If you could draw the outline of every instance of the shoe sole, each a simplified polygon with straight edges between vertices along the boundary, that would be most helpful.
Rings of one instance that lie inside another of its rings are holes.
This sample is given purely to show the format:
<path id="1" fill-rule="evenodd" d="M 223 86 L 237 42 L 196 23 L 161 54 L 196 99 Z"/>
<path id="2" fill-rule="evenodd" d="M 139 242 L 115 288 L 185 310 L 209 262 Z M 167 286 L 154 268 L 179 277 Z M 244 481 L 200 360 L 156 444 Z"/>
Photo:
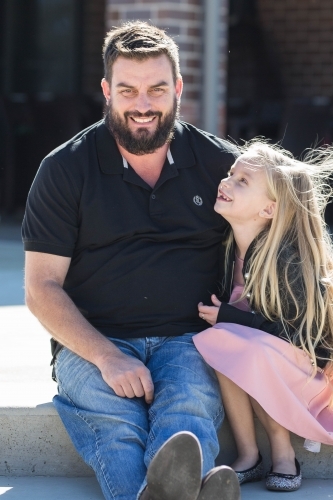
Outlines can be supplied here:
<path id="1" fill-rule="evenodd" d="M 174 435 L 162 446 L 153 459 L 148 468 L 147 475 L 147 481 L 149 494 L 152 500 L 195 500 L 200 492 L 202 467 L 202 456 L 200 444 L 196 436 L 189 432 L 182 432 Z"/>
<path id="2" fill-rule="evenodd" d="M 219 466 L 208 478 L 204 484 L 197 500 L 240 500 L 241 498 L 239 482 L 236 474 L 229 466 Z"/>
<path id="3" fill-rule="evenodd" d="M 298 486 L 293 488 L 273 487 L 270 487 L 266 485 L 266 489 L 270 491 L 290 492 L 297 491 L 302 486 Z"/>

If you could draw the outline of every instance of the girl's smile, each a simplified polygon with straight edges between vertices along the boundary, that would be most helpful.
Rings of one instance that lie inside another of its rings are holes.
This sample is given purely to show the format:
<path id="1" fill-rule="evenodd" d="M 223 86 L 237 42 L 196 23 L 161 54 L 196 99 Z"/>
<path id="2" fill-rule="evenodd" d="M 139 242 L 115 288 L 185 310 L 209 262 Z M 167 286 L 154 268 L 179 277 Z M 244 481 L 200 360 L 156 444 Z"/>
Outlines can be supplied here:
<path id="1" fill-rule="evenodd" d="M 254 223 L 260 229 L 267 224 L 267 219 L 272 219 L 272 207 L 276 204 L 267 196 L 267 179 L 266 174 L 263 168 L 257 167 L 248 162 L 246 157 L 242 155 L 231 168 L 227 178 L 223 179 L 219 185 L 214 210 L 231 223 L 244 223 L 249 224 Z"/>
<path id="2" fill-rule="evenodd" d="M 218 189 L 218 193 L 217 200 L 228 202 L 233 201 L 223 192 L 224 191 L 220 188 L 221 184 Z"/>

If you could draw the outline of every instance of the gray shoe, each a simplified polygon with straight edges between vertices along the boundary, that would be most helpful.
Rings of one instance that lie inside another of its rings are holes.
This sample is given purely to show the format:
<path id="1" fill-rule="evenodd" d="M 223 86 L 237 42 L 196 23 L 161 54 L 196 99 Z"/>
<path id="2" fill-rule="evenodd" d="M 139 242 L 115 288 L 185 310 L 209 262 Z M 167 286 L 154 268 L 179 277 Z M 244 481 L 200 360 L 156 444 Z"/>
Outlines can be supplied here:
<path id="1" fill-rule="evenodd" d="M 302 475 L 299 462 L 295 458 L 296 471 L 296 475 L 292 475 L 273 472 L 272 469 L 267 473 L 266 478 L 266 486 L 268 490 L 275 491 L 295 491 L 299 489 L 301 485 L 302 481 Z"/>
<path id="2" fill-rule="evenodd" d="M 175 434 L 167 440 L 164 444 L 158 451 L 148 467 L 147 476 L 147 488 L 143 494 L 150 500 L 196 500 L 199 494 L 201 486 L 202 464 L 202 456 L 201 447 L 199 441 L 194 434 L 184 431 Z"/>
<path id="3" fill-rule="evenodd" d="M 239 484 L 243 484 L 248 482 L 252 482 L 259 481 L 263 478 L 263 463 L 261 454 L 259 452 L 259 456 L 258 460 L 254 466 L 246 470 L 242 471 L 235 471 L 239 481 Z"/>
<path id="4" fill-rule="evenodd" d="M 211 470 L 204 479 L 203 482 L 201 491 L 197 500 L 239 500 L 241 499 L 239 482 L 236 473 L 229 466 L 220 466 Z"/>

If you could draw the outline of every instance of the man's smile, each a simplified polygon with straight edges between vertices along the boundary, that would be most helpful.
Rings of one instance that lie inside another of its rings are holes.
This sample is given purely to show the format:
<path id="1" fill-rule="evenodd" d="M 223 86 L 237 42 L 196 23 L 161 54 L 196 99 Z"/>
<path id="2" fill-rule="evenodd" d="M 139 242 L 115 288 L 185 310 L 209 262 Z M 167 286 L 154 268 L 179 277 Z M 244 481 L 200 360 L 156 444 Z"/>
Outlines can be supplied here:
<path id="1" fill-rule="evenodd" d="M 135 122 L 138 123 L 144 123 L 144 124 L 152 122 L 156 117 L 157 116 L 154 116 L 146 118 L 140 118 L 131 116 L 130 118 Z"/>

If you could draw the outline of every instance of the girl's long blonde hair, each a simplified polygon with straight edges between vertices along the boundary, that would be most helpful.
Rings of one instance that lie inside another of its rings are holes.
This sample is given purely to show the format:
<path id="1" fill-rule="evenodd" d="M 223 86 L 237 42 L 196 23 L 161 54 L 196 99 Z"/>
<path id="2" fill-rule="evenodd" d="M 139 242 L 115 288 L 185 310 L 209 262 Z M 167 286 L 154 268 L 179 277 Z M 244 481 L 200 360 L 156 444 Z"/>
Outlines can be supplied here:
<path id="1" fill-rule="evenodd" d="M 302 161 L 297 160 L 290 154 L 277 145 L 273 146 L 260 139 L 255 139 L 238 148 L 238 153 L 242 156 L 241 161 L 253 169 L 263 168 L 267 176 L 267 194 L 270 199 L 277 202 L 274 217 L 257 239 L 249 264 L 249 277 L 245 285 L 243 297 L 250 293 L 252 306 L 271 321 L 281 320 L 284 325 L 297 323 L 298 327 L 291 341 L 300 345 L 313 361 L 314 374 L 317 370 L 315 348 L 320 345 L 330 350 L 332 360 L 333 346 L 333 252 L 331 240 L 327 230 L 323 215 L 327 202 L 332 190 L 328 183 L 329 178 L 333 173 L 333 148 L 323 148 L 309 151 Z M 297 256 L 296 281 L 303 284 L 304 295 L 302 300 L 293 293 L 291 283 L 288 282 L 288 264 L 284 270 L 283 284 L 281 288 L 281 278 L 278 274 L 278 257 L 284 245 L 294 249 Z M 296 313 L 294 318 L 286 318 L 285 313 L 286 309 L 282 289 L 289 291 Z M 227 243 L 227 255 L 231 248 L 232 233 Z"/>

